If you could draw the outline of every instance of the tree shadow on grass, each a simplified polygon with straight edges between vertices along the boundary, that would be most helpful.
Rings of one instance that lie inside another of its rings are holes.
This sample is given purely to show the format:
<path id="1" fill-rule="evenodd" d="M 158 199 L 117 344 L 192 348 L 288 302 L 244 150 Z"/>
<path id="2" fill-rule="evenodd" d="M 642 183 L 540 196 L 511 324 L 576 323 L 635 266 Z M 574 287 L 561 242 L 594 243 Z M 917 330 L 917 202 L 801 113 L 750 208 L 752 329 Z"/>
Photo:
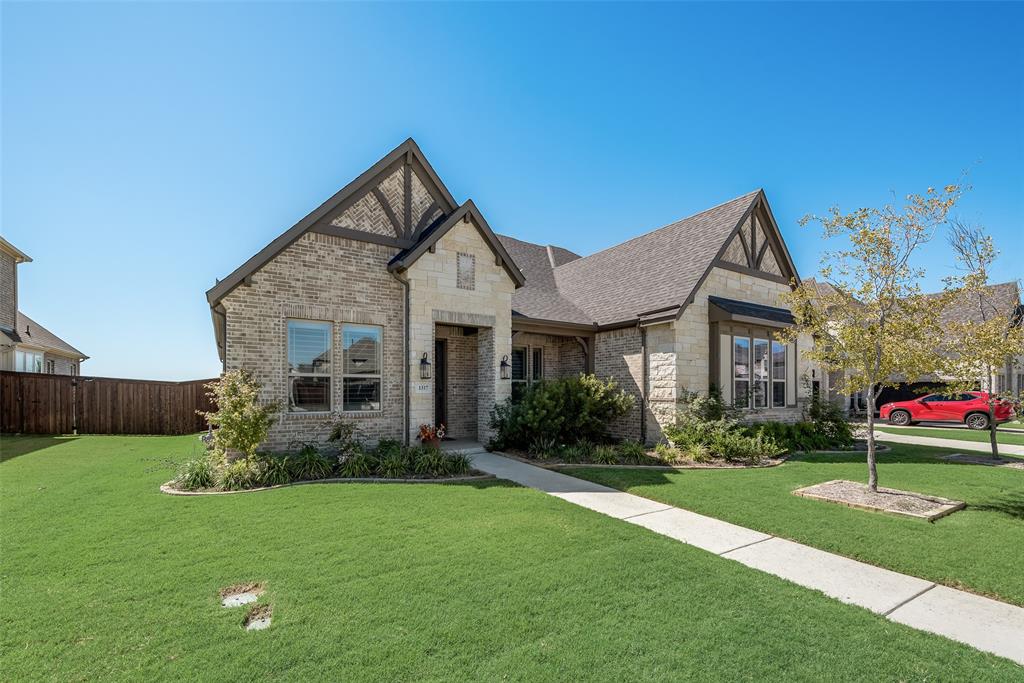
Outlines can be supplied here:
<path id="1" fill-rule="evenodd" d="M 17 457 L 76 440 L 79 437 L 73 436 L 47 435 L 5 435 L 0 436 L 0 463 L 10 461 Z"/>
<path id="2" fill-rule="evenodd" d="M 1000 513 L 1008 515 L 1017 519 L 1024 519 L 1024 491 L 1018 490 L 994 497 L 976 504 L 971 504 L 968 509 L 987 511 Z"/>

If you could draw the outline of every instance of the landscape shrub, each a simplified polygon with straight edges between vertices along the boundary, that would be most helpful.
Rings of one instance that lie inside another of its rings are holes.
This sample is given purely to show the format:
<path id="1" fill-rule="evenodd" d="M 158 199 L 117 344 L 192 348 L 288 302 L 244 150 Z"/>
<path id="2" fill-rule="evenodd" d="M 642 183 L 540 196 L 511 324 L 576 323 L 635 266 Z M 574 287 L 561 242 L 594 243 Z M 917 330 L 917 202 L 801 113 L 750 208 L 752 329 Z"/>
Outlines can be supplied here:
<path id="1" fill-rule="evenodd" d="M 682 459 L 682 453 L 673 446 L 666 442 L 660 442 L 655 445 L 655 453 L 657 457 L 667 463 L 672 464 Z"/>
<path id="2" fill-rule="evenodd" d="M 557 443 L 553 438 L 545 436 L 539 436 L 531 441 L 528 450 L 530 454 L 543 459 L 547 459 L 558 455 L 559 448 Z"/>
<path id="3" fill-rule="evenodd" d="M 384 478 L 401 478 L 407 473 L 408 467 L 408 463 L 404 453 L 400 450 L 386 452 L 382 457 L 378 457 L 377 464 L 377 471 L 380 476 Z"/>
<path id="4" fill-rule="evenodd" d="M 641 464 L 648 460 L 647 450 L 640 441 L 627 440 L 618 445 L 618 450 L 619 456 L 623 462 L 634 464 Z"/>
<path id="5" fill-rule="evenodd" d="M 329 477 L 332 473 L 332 462 L 320 452 L 316 445 L 307 443 L 302 445 L 298 451 L 288 456 L 286 460 L 289 476 L 294 480 L 315 480 Z"/>
<path id="6" fill-rule="evenodd" d="M 248 458 L 255 454 L 258 447 L 266 438 L 273 416 L 278 410 L 278 403 L 261 403 L 258 398 L 262 386 L 249 372 L 242 370 L 233 370 L 226 373 L 219 379 L 206 385 L 207 395 L 216 404 L 216 410 L 201 413 L 210 425 L 216 428 L 213 437 L 214 450 L 221 454 L 230 454 L 233 450 Z"/>
<path id="7" fill-rule="evenodd" d="M 173 483 L 176 488 L 191 491 L 212 488 L 216 483 L 216 467 L 214 458 L 205 455 L 182 463 Z"/>
<path id="8" fill-rule="evenodd" d="M 712 454 L 710 449 L 707 445 L 700 443 L 693 443 L 688 445 L 682 455 L 684 459 L 698 463 L 704 463 L 712 460 Z"/>
<path id="9" fill-rule="evenodd" d="M 339 475 L 346 478 L 364 478 L 371 477 L 377 469 L 377 460 L 374 456 L 359 449 L 341 460 L 337 470 Z"/>
<path id="10" fill-rule="evenodd" d="M 703 400 L 699 397 L 692 398 L 685 409 L 678 414 L 675 422 L 663 428 L 664 437 L 687 459 L 697 462 L 707 461 L 716 456 L 731 461 L 739 461 L 755 463 L 766 457 L 776 457 L 784 452 L 771 434 L 761 432 L 758 427 L 745 427 L 735 420 L 720 398 L 712 396 L 709 400 Z"/>
<path id="11" fill-rule="evenodd" d="M 618 464 L 619 460 L 619 454 L 615 447 L 606 445 L 602 445 L 594 449 L 592 456 L 593 463 L 608 465 Z"/>
<path id="12" fill-rule="evenodd" d="M 274 486 L 286 484 L 293 480 L 289 468 L 288 461 L 290 456 L 273 454 L 258 454 L 250 458 L 251 474 L 250 484 L 254 487 Z"/>
<path id="13" fill-rule="evenodd" d="M 219 470 L 216 485 L 218 489 L 229 491 L 249 489 L 260 486 L 260 472 L 252 459 L 244 458 L 226 464 Z"/>
<path id="14" fill-rule="evenodd" d="M 809 420 L 816 430 L 829 438 L 834 449 L 846 449 L 851 448 L 854 442 L 852 430 L 841 410 L 836 404 L 824 399 L 820 395 L 816 395 L 812 398 L 807 411 Z"/>
<path id="15" fill-rule="evenodd" d="M 511 448 L 527 449 L 534 440 L 539 438 L 548 439 L 556 443 L 573 443 L 583 440 L 602 442 L 607 440 L 607 425 L 630 411 L 634 401 L 633 397 L 620 390 L 613 380 L 601 380 L 593 375 L 582 374 L 577 376 L 532 383 L 518 401 L 509 400 L 502 404 L 496 405 L 491 414 L 491 425 L 497 435 L 491 444 L 497 448 Z"/>
<path id="16" fill-rule="evenodd" d="M 444 473 L 450 476 L 463 476 L 467 474 L 471 471 L 471 460 L 468 455 L 461 453 L 455 453 L 446 456 L 445 460 Z"/>

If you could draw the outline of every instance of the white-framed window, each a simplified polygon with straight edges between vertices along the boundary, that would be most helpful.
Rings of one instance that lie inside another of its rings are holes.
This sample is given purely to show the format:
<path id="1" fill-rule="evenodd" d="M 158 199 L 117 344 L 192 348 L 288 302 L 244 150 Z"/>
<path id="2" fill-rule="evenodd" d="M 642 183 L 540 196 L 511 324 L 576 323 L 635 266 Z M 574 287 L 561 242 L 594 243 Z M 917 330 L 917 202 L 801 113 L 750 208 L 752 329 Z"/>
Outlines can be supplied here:
<path id="1" fill-rule="evenodd" d="M 43 372 L 43 353 L 34 351 L 16 350 L 15 361 L 15 370 L 19 372 L 28 372 L 39 373 Z"/>
<path id="2" fill-rule="evenodd" d="M 751 349 L 749 337 L 733 336 L 733 374 L 734 390 L 733 394 L 736 407 L 745 408 L 750 408 L 750 381 L 751 377 L 750 366 Z"/>
<path id="3" fill-rule="evenodd" d="M 771 398 L 771 405 L 774 407 L 784 407 L 786 404 L 786 379 L 787 375 L 786 370 L 786 345 L 777 340 L 773 339 L 771 343 L 771 361 L 772 365 Z"/>
<path id="4" fill-rule="evenodd" d="M 55 361 L 51 359 L 45 361 L 45 370 L 47 374 L 55 374 Z"/>
<path id="5" fill-rule="evenodd" d="M 531 381 L 539 381 L 543 379 L 544 373 L 544 362 L 543 347 L 536 347 L 531 349 L 531 364 L 530 373 Z"/>
<path id="6" fill-rule="evenodd" d="M 365 412 L 381 410 L 382 377 L 382 328 L 374 325 L 343 324 L 342 332 L 343 371 L 342 375 L 343 403 L 342 409 L 347 412 Z"/>
<path id="7" fill-rule="evenodd" d="M 328 322 L 297 320 L 287 320 L 288 390 L 288 411 L 293 412 L 328 412 L 331 408 L 331 342 L 333 326 Z"/>

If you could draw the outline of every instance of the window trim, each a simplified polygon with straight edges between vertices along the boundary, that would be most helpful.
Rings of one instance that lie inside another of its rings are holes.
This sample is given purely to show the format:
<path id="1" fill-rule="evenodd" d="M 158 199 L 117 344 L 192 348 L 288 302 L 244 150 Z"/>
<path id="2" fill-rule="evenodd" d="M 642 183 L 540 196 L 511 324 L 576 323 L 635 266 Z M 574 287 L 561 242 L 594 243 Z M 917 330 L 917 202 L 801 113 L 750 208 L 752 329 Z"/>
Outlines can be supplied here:
<path id="1" fill-rule="evenodd" d="M 342 356 L 341 363 L 341 402 L 342 412 L 348 414 L 361 414 L 378 413 L 382 411 L 384 406 L 383 359 L 384 335 L 384 326 L 367 323 L 345 323 L 341 324 L 340 328 L 342 342 L 341 349 Z M 377 372 L 373 374 L 360 373 L 356 374 L 345 372 L 345 331 L 350 328 L 371 328 L 378 331 L 377 357 Z M 377 408 L 357 409 L 350 409 L 345 407 L 345 379 L 359 379 L 363 380 L 376 379 L 378 383 L 378 404 Z"/>
<path id="2" fill-rule="evenodd" d="M 760 337 L 758 331 L 752 331 L 746 334 L 739 334 L 729 331 L 726 335 L 730 341 L 730 377 L 732 389 L 732 404 L 736 409 L 752 411 L 791 407 L 787 402 L 789 371 L 788 355 L 790 345 L 782 341 L 770 331 Z M 767 376 L 763 379 L 755 379 L 755 348 L 759 342 L 767 342 L 767 354 L 766 358 Z M 737 348 L 736 339 L 745 340 L 747 355 L 747 377 L 738 377 L 736 373 Z M 774 348 L 776 344 L 782 345 L 782 378 L 775 377 Z M 758 406 L 755 385 L 759 383 L 765 386 L 764 403 Z M 774 392 L 776 383 L 782 386 L 782 403 L 776 403 Z M 736 388 L 739 383 L 746 384 L 746 396 L 741 398 Z"/>
<path id="3" fill-rule="evenodd" d="M 542 381 L 544 378 L 544 346 L 538 346 L 536 347 L 530 347 L 529 351 L 530 355 L 530 364 L 529 381 L 532 382 Z M 538 356 L 539 358 L 539 373 L 538 370 Z"/>
<path id="4" fill-rule="evenodd" d="M 741 409 L 751 409 L 751 390 L 752 370 L 751 366 L 752 352 L 751 337 L 742 335 L 731 334 L 731 375 L 734 407 Z M 747 359 L 747 375 L 745 379 L 738 378 L 736 372 L 736 352 L 737 348 L 736 343 L 736 339 L 742 339 L 746 341 L 747 345 L 746 351 Z M 746 389 L 743 397 L 744 401 L 743 405 L 738 404 L 739 398 L 737 388 L 737 384 L 741 382 L 746 383 Z"/>
<path id="5" fill-rule="evenodd" d="M 15 349 L 15 370 L 19 372 L 23 372 L 40 373 L 44 372 L 44 352 L 30 349 Z M 26 359 L 32 357 L 32 369 L 29 369 L 29 364 Z M 38 360 L 38 369 L 34 369 L 36 366 L 35 361 Z"/>
<path id="6" fill-rule="evenodd" d="M 327 414 L 331 412 L 334 406 L 333 360 L 334 348 L 334 323 L 330 321 L 299 318 L 287 318 L 285 328 L 286 397 L 287 401 L 287 413 L 294 415 L 308 415 Z M 290 355 L 291 336 L 290 329 L 293 322 L 314 324 L 327 326 L 328 330 L 327 340 L 328 346 L 329 369 L 327 373 L 319 372 L 301 372 L 293 370 Z M 327 410 L 302 410 L 296 408 L 292 399 L 292 380 L 296 377 L 307 377 L 324 378 L 328 379 L 327 390 Z"/>
<path id="7" fill-rule="evenodd" d="M 766 409 L 771 407 L 771 400 L 768 393 L 771 382 L 771 345 L 770 334 L 763 337 L 751 336 L 751 354 L 750 377 L 754 409 Z M 765 365 L 765 375 L 763 379 L 756 378 L 757 348 L 759 344 L 765 347 L 765 354 L 763 358 Z M 761 394 L 763 405 L 757 404 L 758 394 L 755 385 L 762 385 L 763 390 Z"/>
<path id="8" fill-rule="evenodd" d="M 769 369 L 770 403 L 772 408 L 784 408 L 788 406 L 786 400 L 788 389 L 788 344 L 777 339 L 774 335 L 770 335 L 769 344 L 770 367 Z M 774 347 L 777 343 L 782 346 L 782 379 L 775 378 Z M 781 405 L 776 405 L 774 399 L 774 389 L 776 384 L 781 384 L 783 388 L 782 393 L 783 399 Z"/>

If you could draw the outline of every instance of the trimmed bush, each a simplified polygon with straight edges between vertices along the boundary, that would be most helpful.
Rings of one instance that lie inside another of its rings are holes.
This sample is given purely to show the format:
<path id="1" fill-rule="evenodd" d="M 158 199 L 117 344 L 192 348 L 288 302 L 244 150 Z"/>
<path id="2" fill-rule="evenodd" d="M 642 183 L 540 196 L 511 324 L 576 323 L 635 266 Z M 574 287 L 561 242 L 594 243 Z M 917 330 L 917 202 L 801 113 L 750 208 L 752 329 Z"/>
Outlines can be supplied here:
<path id="1" fill-rule="evenodd" d="M 510 400 L 495 406 L 491 414 L 491 425 L 497 434 L 491 446 L 499 449 L 508 447 L 526 449 L 537 439 L 549 440 L 555 443 L 573 443 L 583 440 L 601 442 L 607 440 L 607 425 L 625 414 L 633 407 L 634 398 L 620 390 L 613 380 L 601 380 L 592 375 L 581 374 L 577 376 L 533 383 L 526 390 L 519 401 Z"/>
<path id="2" fill-rule="evenodd" d="M 618 450 L 619 456 L 623 462 L 634 464 L 643 464 L 648 458 L 646 449 L 642 443 L 638 441 L 627 440 L 618 445 Z"/>
<path id="3" fill-rule="evenodd" d="M 332 473 L 332 462 L 322 454 L 314 444 L 304 444 L 298 452 L 288 456 L 286 460 L 289 476 L 294 480 L 315 480 L 329 477 Z"/>
<path id="4" fill-rule="evenodd" d="M 377 461 L 375 457 L 360 450 L 344 458 L 340 463 L 338 469 L 338 473 L 341 477 L 350 478 L 362 478 L 371 477 L 377 469 Z"/>
<path id="5" fill-rule="evenodd" d="M 598 464 L 611 465 L 619 463 L 619 454 L 615 448 L 611 446 L 598 446 L 594 451 L 592 457 L 593 461 Z"/>

